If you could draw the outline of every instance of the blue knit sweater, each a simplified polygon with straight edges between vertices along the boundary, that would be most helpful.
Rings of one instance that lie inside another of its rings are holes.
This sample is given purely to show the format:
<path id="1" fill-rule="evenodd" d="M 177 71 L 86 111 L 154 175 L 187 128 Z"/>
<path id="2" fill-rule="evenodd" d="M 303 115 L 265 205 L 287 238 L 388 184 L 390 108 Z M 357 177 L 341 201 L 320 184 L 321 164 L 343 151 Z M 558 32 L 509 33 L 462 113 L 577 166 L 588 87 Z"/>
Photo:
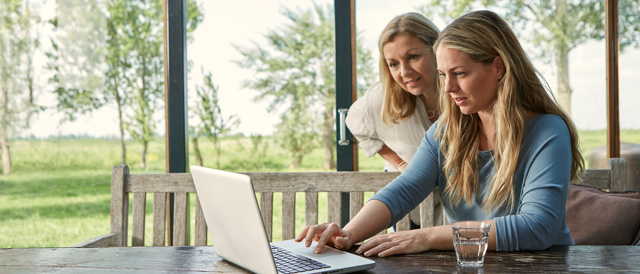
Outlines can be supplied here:
<path id="1" fill-rule="evenodd" d="M 450 205 L 447 198 L 443 196 L 444 209 L 450 223 L 465 220 L 484 220 L 495 219 L 495 227 L 498 251 L 531 250 L 545 249 L 553 245 L 574 245 L 566 222 L 566 204 L 572 159 L 571 142 L 568 129 L 565 122 L 559 116 L 546 114 L 537 114 L 526 123 L 519 159 L 512 159 L 518 161 L 514 178 L 515 205 L 511 211 L 504 207 L 487 213 L 482 203 L 488 193 L 491 180 L 495 171 L 493 159 L 493 151 L 480 151 L 478 160 L 479 182 L 478 193 L 469 207 L 464 198 L 455 208 Z M 427 132 L 413 159 L 402 174 L 371 198 L 386 203 L 392 214 L 394 224 L 421 202 L 437 185 L 441 195 L 448 183 L 442 169 L 444 158 L 439 148 L 440 140 L 434 138 L 438 121 Z"/>

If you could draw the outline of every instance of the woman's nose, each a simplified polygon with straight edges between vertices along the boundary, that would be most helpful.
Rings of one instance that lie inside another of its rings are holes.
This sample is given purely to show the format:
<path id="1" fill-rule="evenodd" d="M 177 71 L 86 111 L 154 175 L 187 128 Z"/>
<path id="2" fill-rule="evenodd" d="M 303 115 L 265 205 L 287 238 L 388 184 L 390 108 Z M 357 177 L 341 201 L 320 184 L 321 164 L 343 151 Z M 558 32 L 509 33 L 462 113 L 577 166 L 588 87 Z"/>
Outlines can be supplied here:
<path id="1" fill-rule="evenodd" d="M 402 77 L 406 77 L 410 75 L 413 71 L 411 67 L 410 66 L 405 64 L 401 64 L 400 67 L 401 71 L 401 75 Z"/>
<path id="2" fill-rule="evenodd" d="M 444 91 L 448 93 L 454 92 L 455 90 L 456 85 L 454 82 L 453 77 L 447 77 L 443 79 Z"/>

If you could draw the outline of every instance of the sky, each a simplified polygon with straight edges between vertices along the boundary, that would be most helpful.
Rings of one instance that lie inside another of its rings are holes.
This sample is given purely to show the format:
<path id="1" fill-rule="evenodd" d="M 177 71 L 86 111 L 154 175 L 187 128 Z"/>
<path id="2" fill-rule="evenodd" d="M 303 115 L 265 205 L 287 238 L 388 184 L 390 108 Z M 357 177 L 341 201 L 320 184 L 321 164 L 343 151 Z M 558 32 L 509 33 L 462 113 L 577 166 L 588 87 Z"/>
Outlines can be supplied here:
<path id="1" fill-rule="evenodd" d="M 221 109 L 224 116 L 238 115 L 241 123 L 232 133 L 269 135 L 273 133 L 281 112 L 267 113 L 268 101 L 258 102 L 252 100 L 260 93 L 242 87 L 243 81 L 253 78 L 253 72 L 239 68 L 234 62 L 243 59 L 232 44 L 253 48 L 253 43 L 265 45 L 264 35 L 270 30 L 274 30 L 287 19 L 280 14 L 281 7 L 298 8 L 305 10 L 312 7 L 312 1 L 291 0 L 267 0 L 265 1 L 239 1 L 199 1 L 204 13 L 204 20 L 198 27 L 194 34 L 195 39 L 187 48 L 188 59 L 193 62 L 192 72 L 188 81 L 189 93 L 192 98 L 195 94 L 195 84 L 202 85 L 201 68 L 212 73 L 214 84 L 218 86 Z M 574 91 L 572 99 L 573 115 L 578 129 L 606 129 L 606 67 L 604 41 L 586 43 L 570 52 L 570 74 L 571 86 Z M 51 111 L 41 113 L 31 129 L 24 132 L 23 136 L 34 135 L 38 137 L 44 137 L 69 134 L 99 136 L 117 136 L 118 131 L 116 110 L 114 106 L 108 106 L 89 115 L 80 116 L 76 122 L 59 124 L 61 116 Z M 394 1 L 382 0 L 356 1 L 356 28 L 363 36 L 365 46 L 372 51 L 376 65 L 378 58 L 377 39 L 384 26 L 395 16 L 404 12 L 415 11 L 419 1 L 398 0 Z M 640 103 L 640 77 L 640 49 L 630 49 L 620 55 L 620 98 L 621 129 L 640 129 Z M 538 60 L 533 60 L 534 64 L 547 80 L 553 91 L 557 87 L 554 67 Z M 52 94 L 43 93 L 37 98 L 41 104 L 53 104 L 54 98 Z M 164 112 L 158 114 L 158 119 L 162 120 L 157 128 L 161 135 L 164 130 Z M 315 0 L 322 6 L 333 5 L 333 0 Z M 435 18 L 434 23 L 442 30 L 447 23 Z M 51 13 L 52 8 L 46 5 L 45 13 Z M 531 46 L 524 43 L 525 49 Z"/>

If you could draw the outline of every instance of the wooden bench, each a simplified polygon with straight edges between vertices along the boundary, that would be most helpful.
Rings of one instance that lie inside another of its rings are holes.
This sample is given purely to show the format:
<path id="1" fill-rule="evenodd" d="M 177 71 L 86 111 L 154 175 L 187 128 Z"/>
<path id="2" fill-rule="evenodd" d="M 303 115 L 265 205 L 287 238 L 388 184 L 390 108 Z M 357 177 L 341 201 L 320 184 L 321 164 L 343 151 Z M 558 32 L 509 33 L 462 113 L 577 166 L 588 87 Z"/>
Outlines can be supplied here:
<path id="1" fill-rule="evenodd" d="M 111 197 L 111 228 L 109 234 L 96 237 L 75 245 L 75 247 L 94 247 L 127 246 L 129 229 L 129 205 L 132 204 L 131 246 L 142 246 L 145 242 L 146 193 L 153 193 L 153 246 L 166 246 L 166 225 L 167 193 L 174 193 L 174 216 L 172 245 L 180 246 L 189 245 L 189 217 L 188 197 L 190 193 L 195 193 L 195 187 L 190 173 L 130 174 L 128 166 L 120 165 L 112 168 Z M 350 216 L 353 217 L 364 205 L 364 192 L 377 192 L 400 174 L 396 172 L 322 172 L 261 173 L 244 173 L 251 177 L 256 192 L 260 194 L 260 206 L 263 219 L 270 241 L 272 237 L 272 231 L 274 204 L 274 193 L 282 193 L 282 240 L 295 238 L 295 203 L 296 193 L 305 192 L 305 225 L 318 224 L 318 193 L 327 191 L 327 221 L 341 223 L 341 192 L 350 192 Z M 436 206 L 440 203 L 438 192 L 435 191 L 420 204 L 421 216 L 421 227 L 439 225 L 443 223 L 441 208 Z M 207 245 L 207 227 L 197 196 L 194 215 L 195 225 L 193 236 L 195 245 Z M 406 217 L 396 225 L 398 230 L 409 230 L 410 218 Z"/>
<path id="2" fill-rule="evenodd" d="M 577 182 L 576 184 L 585 185 L 600 189 L 613 191 L 617 191 L 640 190 L 640 182 L 627 182 L 626 166 L 626 162 L 624 158 L 611 158 L 609 161 L 609 169 L 586 169 L 581 182 Z"/>
<path id="3" fill-rule="evenodd" d="M 175 198 L 174 207 L 173 240 L 170 245 L 182 246 L 189 245 L 189 215 L 188 196 L 196 191 L 190 173 L 130 174 L 127 166 L 121 165 L 112 168 L 111 197 L 111 228 L 109 234 L 95 237 L 74 246 L 79 247 L 128 246 L 129 199 L 133 198 L 132 207 L 131 246 L 144 246 L 145 230 L 146 193 L 153 193 L 153 246 L 166 246 L 166 222 L 167 198 L 168 193 L 173 193 Z M 260 193 L 260 208 L 270 241 L 272 236 L 274 201 L 274 193 L 282 193 L 282 240 L 295 238 L 295 205 L 296 193 L 305 192 L 305 225 L 318 224 L 318 192 L 327 192 L 327 218 L 329 222 L 341 223 L 341 192 L 350 192 L 350 215 L 351 219 L 364 205 L 364 192 L 375 192 L 384 187 L 400 173 L 386 172 L 299 172 L 279 173 L 244 173 L 251 177 L 256 192 Z M 626 181 L 626 165 L 624 159 L 610 159 L 610 169 L 587 169 L 580 184 L 616 191 L 625 190 L 640 190 L 637 185 L 629 186 Z M 435 191 L 420 204 L 420 227 L 427 227 L 446 223 L 437 191 Z M 193 235 L 195 245 L 207 245 L 207 229 L 197 196 L 194 216 L 195 224 Z M 396 225 L 399 231 L 409 229 L 410 218 L 406 217 Z"/>

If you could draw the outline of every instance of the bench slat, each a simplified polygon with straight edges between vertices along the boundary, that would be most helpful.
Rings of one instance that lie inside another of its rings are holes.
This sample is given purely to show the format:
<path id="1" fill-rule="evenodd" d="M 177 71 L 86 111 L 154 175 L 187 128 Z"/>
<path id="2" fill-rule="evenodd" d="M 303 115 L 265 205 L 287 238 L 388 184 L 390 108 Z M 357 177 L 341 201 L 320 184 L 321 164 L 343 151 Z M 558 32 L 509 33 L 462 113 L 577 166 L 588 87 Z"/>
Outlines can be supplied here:
<path id="1" fill-rule="evenodd" d="M 301 172 L 279 173 L 275 172 L 265 173 L 258 172 L 256 173 L 244 173 L 251 177 L 256 192 L 300 192 L 315 191 L 320 192 L 331 191 L 342 192 L 365 191 L 376 191 L 383 187 L 400 174 L 396 172 Z M 126 177 L 125 192 L 187 192 L 194 193 L 196 190 L 190 173 L 160 173 L 158 174 L 130 174 Z"/>
<path id="2" fill-rule="evenodd" d="M 272 241 L 272 230 L 273 226 L 272 222 L 273 218 L 273 192 L 260 192 L 260 203 L 261 213 L 266 231 L 269 241 Z"/>
<path id="3" fill-rule="evenodd" d="M 364 192 L 350 192 L 350 219 L 354 219 L 353 218 L 362 208 L 364 204 Z"/>
<path id="4" fill-rule="evenodd" d="M 283 192 L 282 195 L 282 219 L 281 217 L 282 225 L 282 240 L 287 240 L 295 238 L 295 200 L 296 196 L 295 192 Z"/>
<path id="5" fill-rule="evenodd" d="M 318 214 L 319 216 L 318 209 L 318 193 L 314 191 L 310 191 L 310 192 L 305 193 L 305 225 L 308 226 L 318 224 Z"/>
<path id="6" fill-rule="evenodd" d="M 163 192 L 155 192 L 154 195 L 153 225 L 153 246 L 165 246 L 166 225 L 166 202 L 168 194 Z"/>
<path id="7" fill-rule="evenodd" d="M 175 206 L 174 213 L 174 222 L 173 245 L 176 246 L 184 246 L 188 245 L 187 233 L 188 229 L 187 217 L 188 215 L 187 204 L 188 206 L 188 194 L 185 192 L 178 192 L 174 195 L 175 199 L 174 206 Z"/>
<path id="8" fill-rule="evenodd" d="M 328 198 L 327 207 L 328 207 L 327 212 L 328 216 L 327 217 L 328 222 L 331 223 L 341 224 L 341 203 L 342 205 L 341 198 L 341 193 L 339 192 L 328 192 L 327 194 Z"/>
<path id="9" fill-rule="evenodd" d="M 207 228 L 206 221 L 204 217 L 204 214 L 202 210 L 199 198 L 198 198 L 196 194 L 196 201 L 195 232 L 194 245 L 199 246 L 207 246 Z"/>
<path id="10" fill-rule="evenodd" d="M 123 246 L 127 246 L 127 239 L 128 215 L 128 195 L 125 195 L 125 180 L 129 172 L 128 166 L 117 166 L 112 169 L 111 186 L 111 195 L 110 212 L 111 210 L 110 221 L 111 225 L 110 229 L 111 233 L 114 233 L 122 235 L 120 245 Z"/>
<path id="11" fill-rule="evenodd" d="M 146 192 L 139 192 L 134 194 L 133 201 L 132 224 L 132 246 L 144 246 L 145 230 L 145 219 L 146 207 Z"/>

